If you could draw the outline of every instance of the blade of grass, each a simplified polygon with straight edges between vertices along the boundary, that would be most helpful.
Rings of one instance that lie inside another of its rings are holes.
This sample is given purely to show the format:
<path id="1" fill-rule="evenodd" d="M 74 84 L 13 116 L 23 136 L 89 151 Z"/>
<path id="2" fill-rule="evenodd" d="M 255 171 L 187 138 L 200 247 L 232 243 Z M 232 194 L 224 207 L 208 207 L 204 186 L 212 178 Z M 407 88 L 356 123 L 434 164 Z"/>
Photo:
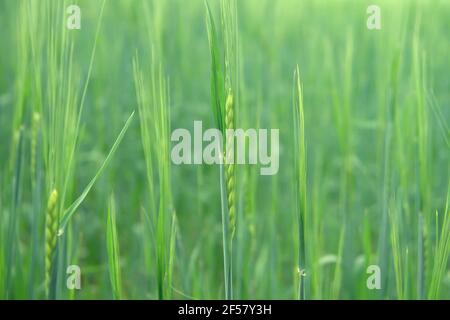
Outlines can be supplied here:
<path id="1" fill-rule="evenodd" d="M 107 226 L 107 230 L 106 237 L 109 267 L 109 272 L 111 285 L 113 293 L 113 298 L 116 300 L 120 300 L 122 297 L 122 285 L 120 267 L 120 256 L 119 243 L 117 235 L 116 216 L 116 205 L 115 200 L 113 195 L 111 195 L 108 208 Z"/>
<path id="2" fill-rule="evenodd" d="M 446 269 L 450 256 L 450 183 L 449 185 L 447 193 L 445 209 L 443 222 L 441 228 L 441 232 L 438 243 L 437 248 L 437 252 L 434 258 L 433 272 L 432 273 L 431 282 L 428 291 L 428 299 L 435 299 L 439 298 L 440 290 Z"/>
<path id="3" fill-rule="evenodd" d="M 207 1 L 205 1 L 207 15 L 206 19 L 211 59 L 211 104 L 217 127 L 223 134 L 228 124 L 225 118 L 226 111 L 224 106 L 225 98 L 225 82 L 223 74 L 223 67 L 220 63 L 221 58 L 219 52 L 218 37 L 213 17 Z M 222 160 L 219 165 L 221 205 L 222 229 L 223 253 L 224 273 L 225 299 L 229 300 L 233 298 L 232 285 L 232 264 L 231 233 L 229 216 L 230 212 L 228 197 L 227 180 L 228 182 L 230 174 L 227 167 Z M 221 157 L 225 160 L 227 150 L 223 145 L 219 145 Z"/>
<path id="4" fill-rule="evenodd" d="M 85 188 L 79 197 L 65 210 L 59 225 L 59 234 L 61 234 L 75 212 L 82 203 L 88 194 L 111 160 L 113 156 L 121 142 L 131 123 L 134 117 L 134 110 L 129 117 L 114 143 L 103 163 L 100 167 L 95 175 L 89 183 Z"/>
<path id="5" fill-rule="evenodd" d="M 172 298 L 173 284 L 173 275 L 174 263 L 176 254 L 176 250 L 177 228 L 177 219 L 175 211 L 174 211 L 172 215 L 172 223 L 170 237 L 169 261 L 168 263 L 167 282 L 167 291 L 166 295 L 168 299 Z"/>
<path id="6" fill-rule="evenodd" d="M 299 242 L 298 263 L 299 285 L 297 298 L 301 300 L 306 299 L 306 263 L 305 240 L 305 225 L 307 205 L 306 200 L 306 157 L 305 126 L 302 85 L 301 84 L 298 64 L 294 73 L 293 111 L 294 127 L 294 154 L 295 182 L 296 214 L 298 226 L 298 236 Z"/>
<path id="7" fill-rule="evenodd" d="M 225 127 L 223 113 L 224 115 L 224 108 L 223 104 L 225 99 L 223 67 L 220 63 L 221 57 L 218 43 L 216 27 L 214 21 L 208 2 L 209 1 L 205 1 L 207 16 L 206 20 L 211 60 L 211 82 L 210 86 L 211 94 L 211 104 L 213 113 L 215 117 L 216 124 L 221 132 L 223 132 Z"/>
<path id="8" fill-rule="evenodd" d="M 404 299 L 403 290 L 404 289 L 403 282 L 403 267 L 402 262 L 401 247 L 399 237 L 399 223 L 398 225 L 399 218 L 399 214 L 395 203 L 392 202 L 388 212 L 390 220 L 390 235 L 393 257 L 394 263 L 395 281 L 396 285 L 397 299 Z M 395 200 L 391 201 L 395 202 Z"/>

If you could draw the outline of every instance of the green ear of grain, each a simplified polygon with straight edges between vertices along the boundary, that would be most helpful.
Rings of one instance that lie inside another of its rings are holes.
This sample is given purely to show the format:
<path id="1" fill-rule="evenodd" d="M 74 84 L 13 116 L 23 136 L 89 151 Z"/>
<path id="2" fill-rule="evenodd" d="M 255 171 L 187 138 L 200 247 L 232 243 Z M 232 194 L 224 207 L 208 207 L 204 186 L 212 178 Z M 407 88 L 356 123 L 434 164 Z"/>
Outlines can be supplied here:
<path id="1" fill-rule="evenodd" d="M 206 11 L 207 16 L 206 20 L 211 59 L 211 105 L 213 113 L 215 117 L 216 126 L 224 135 L 226 130 L 234 128 L 234 117 L 232 92 L 228 92 L 228 97 L 225 93 L 225 80 L 223 70 L 222 58 L 220 54 L 217 32 L 212 14 L 207 1 L 205 1 Z M 223 163 L 219 164 L 221 207 L 222 229 L 223 252 L 224 274 L 225 298 L 228 300 L 233 298 L 232 276 L 232 234 L 234 233 L 235 215 L 234 201 L 235 195 L 234 164 L 229 165 Z M 220 145 L 221 153 L 224 160 L 226 160 L 227 152 L 225 145 Z M 225 8 L 224 4 L 222 1 L 221 12 L 223 17 Z M 228 82 L 232 77 L 227 74 Z M 225 103 L 229 108 L 225 111 Z M 227 35 L 227 29 L 223 32 Z M 225 51 L 230 48 L 226 47 Z"/>
<path id="2" fill-rule="evenodd" d="M 88 194 L 95 183 L 101 175 L 111 160 L 113 156 L 121 142 L 131 123 L 134 117 L 134 111 L 133 111 L 115 141 L 103 163 L 93 178 L 85 188 L 81 194 L 74 202 L 70 207 L 65 210 L 62 218 L 60 222 L 60 233 L 63 232 L 67 224 L 75 212 L 82 203 Z"/>
<path id="3" fill-rule="evenodd" d="M 51 193 L 48 199 L 47 206 L 45 222 L 45 259 L 44 263 L 45 269 L 45 285 L 46 295 L 48 299 L 54 297 L 55 288 L 55 284 L 53 275 L 55 274 L 55 254 L 57 247 L 58 218 L 57 213 L 58 197 L 58 192 L 55 188 Z"/>
<path id="4" fill-rule="evenodd" d="M 113 295 L 114 299 L 119 300 L 122 298 L 122 291 L 120 265 L 120 256 L 119 243 L 117 235 L 116 218 L 116 205 L 114 197 L 115 196 L 111 196 L 109 203 L 108 209 L 107 226 L 107 230 L 106 237 L 109 267 L 109 272 L 111 284 L 113 291 Z"/>

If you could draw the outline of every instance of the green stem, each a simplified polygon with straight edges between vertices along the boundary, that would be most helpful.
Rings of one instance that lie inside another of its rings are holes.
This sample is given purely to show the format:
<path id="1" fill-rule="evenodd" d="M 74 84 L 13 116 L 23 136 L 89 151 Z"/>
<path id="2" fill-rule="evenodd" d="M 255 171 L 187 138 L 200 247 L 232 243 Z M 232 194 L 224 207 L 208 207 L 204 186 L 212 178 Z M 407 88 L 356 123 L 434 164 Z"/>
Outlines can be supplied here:
<path id="1" fill-rule="evenodd" d="M 225 299 L 228 300 L 232 299 L 231 270 L 232 272 L 231 263 L 231 245 L 229 241 L 228 216 L 227 198 L 225 182 L 225 173 L 224 164 L 220 164 L 220 181 L 221 203 L 222 226 L 223 246 L 224 270 L 225 292 Z"/>

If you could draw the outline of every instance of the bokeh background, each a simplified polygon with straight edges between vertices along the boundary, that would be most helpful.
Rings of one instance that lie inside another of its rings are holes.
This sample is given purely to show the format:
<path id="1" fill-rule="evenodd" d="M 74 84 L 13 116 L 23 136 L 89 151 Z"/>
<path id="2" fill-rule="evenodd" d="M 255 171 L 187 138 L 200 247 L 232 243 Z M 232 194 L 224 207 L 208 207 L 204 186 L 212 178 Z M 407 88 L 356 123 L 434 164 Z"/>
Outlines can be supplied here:
<path id="1" fill-rule="evenodd" d="M 450 63 L 450 1 L 363 1 L 237 0 L 239 76 L 237 114 L 237 126 L 245 128 L 280 128 L 280 169 L 276 176 L 260 176 L 258 166 L 237 167 L 237 224 L 233 263 L 234 298 L 248 299 L 295 299 L 297 290 L 298 230 L 294 190 L 292 100 L 294 70 L 298 64 L 303 84 L 307 154 L 306 271 L 308 299 L 383 299 L 450 298 L 450 273 L 449 269 L 450 231 L 448 201 L 450 157 Z M 61 213 L 80 195 L 103 162 L 130 113 L 137 113 L 109 164 L 73 216 L 59 244 L 59 270 L 56 297 L 63 299 L 113 299 L 107 244 L 108 201 L 113 193 L 116 206 L 117 239 L 120 246 L 121 297 L 127 299 L 158 299 L 156 257 L 157 239 L 145 219 L 155 213 L 150 212 L 147 174 L 133 74 L 133 59 L 138 56 L 144 74 L 150 74 L 155 49 L 167 81 L 171 127 L 193 129 L 193 120 L 203 121 L 204 128 L 215 126 L 210 104 L 211 59 L 206 24 L 206 10 L 204 0 L 107 0 L 99 22 L 103 1 L 7 0 L 0 4 L 0 297 L 12 299 L 45 298 L 45 225 L 47 201 L 54 184 L 51 170 L 69 178 Z M 199 165 L 174 166 L 170 164 L 171 198 L 176 217 L 174 249 L 166 252 L 173 271 L 166 298 L 189 299 L 224 298 L 219 172 L 217 166 Z M 66 117 L 76 117 L 88 74 L 89 78 L 79 130 L 73 132 L 74 122 L 68 119 L 52 136 L 77 136 L 72 166 L 51 169 L 52 144 L 46 135 L 45 121 L 33 124 L 35 115 L 48 120 L 57 108 L 71 108 Z M 81 7 L 81 30 L 67 30 L 65 8 L 72 3 Z M 81 269 L 81 290 L 68 290 L 65 285 L 67 265 L 78 265 Z M 368 30 L 366 9 L 371 3 L 381 7 L 381 30 Z M 366 283 L 369 265 L 381 266 L 381 290 L 368 290 Z M 209 0 L 213 15 L 220 27 L 220 1 Z M 66 36 L 73 55 L 61 49 Z M 95 53 L 90 74 L 90 62 L 95 42 Z M 52 100 L 52 92 L 61 99 Z M 49 58 L 54 48 L 55 60 Z"/>

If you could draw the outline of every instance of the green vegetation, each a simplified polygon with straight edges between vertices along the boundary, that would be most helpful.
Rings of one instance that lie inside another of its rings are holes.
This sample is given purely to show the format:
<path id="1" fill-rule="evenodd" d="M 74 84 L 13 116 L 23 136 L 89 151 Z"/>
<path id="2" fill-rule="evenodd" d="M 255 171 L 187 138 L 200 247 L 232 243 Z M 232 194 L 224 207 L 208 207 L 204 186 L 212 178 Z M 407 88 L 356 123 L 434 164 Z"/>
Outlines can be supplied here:
<path id="1" fill-rule="evenodd" d="M 448 29 L 450 6 L 449 1 L 380 0 L 381 30 L 369 30 L 366 25 L 370 1 L 228 0 L 109 0 L 21 0 L 0 2 L 0 208 L 0 299 L 450 299 L 450 81 Z M 172 130 L 179 128 L 193 129 L 193 121 L 202 121 L 203 129 L 218 128 L 224 138 L 219 148 L 223 164 L 174 165 L 171 160 Z M 232 164 L 225 160 L 235 159 L 235 138 L 226 129 L 279 129 L 279 169 L 276 175 L 260 175 L 261 164 Z M 81 7 L 81 30 L 66 28 L 68 5 Z M 73 264 L 81 269 L 81 290 L 66 288 L 67 270 Z M 368 289 L 368 266 L 380 266 L 381 289 Z"/>

